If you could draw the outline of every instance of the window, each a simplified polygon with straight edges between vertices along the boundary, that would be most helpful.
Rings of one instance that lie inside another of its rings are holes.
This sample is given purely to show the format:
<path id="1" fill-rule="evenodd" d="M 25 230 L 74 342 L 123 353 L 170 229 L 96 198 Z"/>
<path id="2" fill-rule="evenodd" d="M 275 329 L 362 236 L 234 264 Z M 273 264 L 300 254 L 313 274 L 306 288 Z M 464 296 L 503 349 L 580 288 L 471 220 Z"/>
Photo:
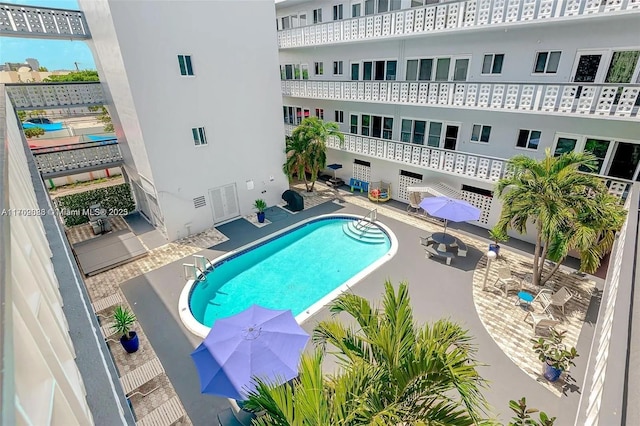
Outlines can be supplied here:
<path id="1" fill-rule="evenodd" d="M 383 60 L 379 61 L 367 61 L 363 62 L 363 71 L 362 80 L 376 80 L 380 81 L 385 80 L 396 80 L 397 66 L 397 61 L 386 61 Z M 356 64 L 352 64 L 352 80 L 357 80 L 357 73 L 359 69 Z"/>
<path id="2" fill-rule="evenodd" d="M 333 74 L 336 75 L 342 75 L 343 73 L 343 61 L 334 61 L 333 64 Z"/>
<path id="3" fill-rule="evenodd" d="M 401 132 L 401 141 L 411 143 L 423 145 L 424 141 L 426 126 L 426 121 L 405 119 L 402 119 Z"/>
<path id="4" fill-rule="evenodd" d="M 375 5 L 374 0 L 365 0 L 364 4 L 365 8 L 364 14 L 367 15 L 371 15 L 375 13 Z"/>
<path id="5" fill-rule="evenodd" d="M 299 15 L 299 26 L 306 26 L 307 24 L 307 22 L 306 13 Z"/>
<path id="6" fill-rule="evenodd" d="M 397 61 L 387 61 L 386 64 L 386 70 L 385 79 L 388 80 L 396 80 Z"/>
<path id="7" fill-rule="evenodd" d="M 356 115 L 351 115 L 350 118 L 350 133 L 354 134 L 358 134 L 358 116 Z"/>
<path id="8" fill-rule="evenodd" d="M 561 52 L 559 51 L 554 51 L 550 52 L 537 52 L 536 62 L 535 66 L 534 73 L 556 73 L 558 68 Z"/>
<path id="9" fill-rule="evenodd" d="M 335 120 L 333 120 L 337 123 L 344 123 L 344 111 L 336 110 L 335 113 Z"/>
<path id="10" fill-rule="evenodd" d="M 631 83 L 634 74 L 637 75 L 636 70 L 638 66 L 638 60 L 640 57 L 640 51 L 617 51 L 613 53 L 604 83 Z"/>
<path id="11" fill-rule="evenodd" d="M 371 134 L 371 117 L 368 115 L 362 115 L 361 120 L 361 135 L 366 136 L 370 136 Z"/>
<path id="12" fill-rule="evenodd" d="M 450 64 L 451 58 L 438 58 L 437 60 L 435 81 L 447 81 L 448 79 Z"/>
<path id="13" fill-rule="evenodd" d="M 358 63 L 352 63 L 351 66 L 351 80 L 359 80 L 359 76 L 360 64 Z"/>
<path id="14" fill-rule="evenodd" d="M 442 123 L 436 122 L 430 122 L 428 140 L 428 146 L 435 147 L 440 147 L 440 142 L 442 130 Z"/>
<path id="15" fill-rule="evenodd" d="M 491 126 L 482 125 L 474 124 L 471 137 L 471 141 L 478 142 L 484 142 L 488 144 L 491 130 Z"/>
<path id="16" fill-rule="evenodd" d="M 403 176 L 409 177 L 415 179 L 419 181 L 422 181 L 423 179 L 423 175 L 400 169 L 400 175 Z"/>
<path id="17" fill-rule="evenodd" d="M 504 54 L 488 54 L 484 56 L 482 74 L 501 74 L 502 70 L 503 62 L 504 58 Z"/>
<path id="18" fill-rule="evenodd" d="M 282 30 L 285 30 L 291 28 L 290 21 L 290 17 L 288 16 L 281 18 L 282 26 L 281 25 Z"/>
<path id="19" fill-rule="evenodd" d="M 554 158 L 568 152 L 573 152 L 577 144 L 577 139 L 573 138 L 559 137 L 557 140 L 556 147 L 554 153 Z"/>
<path id="20" fill-rule="evenodd" d="M 390 10 L 392 11 L 396 10 L 400 10 L 402 5 L 402 0 L 390 0 Z"/>
<path id="21" fill-rule="evenodd" d="M 194 74 L 192 65 L 191 56 L 189 55 L 178 55 L 178 60 L 179 64 L 180 72 L 182 76 L 193 76 Z"/>
<path id="22" fill-rule="evenodd" d="M 321 23 L 322 21 L 322 9 L 320 8 L 318 9 L 314 9 L 313 12 L 313 22 L 314 24 Z"/>
<path id="23" fill-rule="evenodd" d="M 520 129 L 519 134 L 516 146 L 518 147 L 530 149 L 537 149 L 539 145 L 540 140 L 541 132 L 536 130 L 526 130 Z"/>
<path id="24" fill-rule="evenodd" d="M 341 4 L 337 5 L 334 5 L 333 8 L 333 20 L 342 20 L 343 18 L 343 5 Z"/>
<path id="25" fill-rule="evenodd" d="M 204 127 L 201 127 L 197 128 L 192 128 L 192 132 L 194 143 L 196 146 L 205 145 L 207 144 Z"/>
<path id="26" fill-rule="evenodd" d="M 316 62 L 314 63 L 315 75 L 323 75 L 323 62 Z"/>
<path id="27" fill-rule="evenodd" d="M 361 3 L 356 3 L 351 5 L 352 15 L 351 13 L 352 18 L 359 17 L 361 16 Z"/>
<path id="28" fill-rule="evenodd" d="M 298 80 L 302 79 L 305 80 L 309 78 L 308 64 L 286 64 L 283 66 L 281 66 L 281 78 L 284 80 L 291 80 L 293 79 Z"/>
<path id="29" fill-rule="evenodd" d="M 466 81 L 469 59 L 455 59 L 453 81 Z"/>
<path id="30" fill-rule="evenodd" d="M 362 115 L 361 118 L 361 135 L 387 139 L 392 139 L 393 118 L 389 117 Z M 352 122 L 351 124 L 352 130 L 354 125 L 354 115 L 351 116 Z M 355 123 L 357 129 L 357 116 Z"/>
<path id="31" fill-rule="evenodd" d="M 385 139 L 392 140 L 393 118 L 385 117 L 383 119 L 383 127 L 382 138 Z M 375 128 L 374 126 L 374 130 L 375 132 Z"/>
<path id="32" fill-rule="evenodd" d="M 315 114 L 319 119 L 324 120 L 324 109 L 320 109 L 316 108 L 315 110 Z"/>

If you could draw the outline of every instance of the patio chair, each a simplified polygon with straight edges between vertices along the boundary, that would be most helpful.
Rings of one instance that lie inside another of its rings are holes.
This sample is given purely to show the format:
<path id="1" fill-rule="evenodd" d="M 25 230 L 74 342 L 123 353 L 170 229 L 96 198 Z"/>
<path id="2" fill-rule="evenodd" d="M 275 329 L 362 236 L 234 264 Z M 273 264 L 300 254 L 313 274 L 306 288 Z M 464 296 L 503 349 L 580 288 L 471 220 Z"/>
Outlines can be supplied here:
<path id="1" fill-rule="evenodd" d="M 532 325 L 534 331 L 534 335 L 539 335 L 539 331 L 542 327 L 542 329 L 547 330 L 551 327 L 554 327 L 561 322 L 549 314 L 545 312 L 541 313 L 537 313 L 528 311 L 524 318 L 524 322 L 529 323 L 526 318 L 531 318 L 531 322 L 530 325 Z"/>
<path id="2" fill-rule="evenodd" d="M 497 269 L 498 277 L 494 283 L 493 287 L 498 289 L 507 298 L 509 290 L 518 291 L 522 290 L 522 284 L 520 280 L 518 280 L 512 276 L 510 268 L 504 266 Z"/>
<path id="3" fill-rule="evenodd" d="M 418 205 L 421 201 L 421 194 L 418 192 L 410 192 L 409 195 L 409 204 L 407 207 L 407 212 L 418 213 L 423 209 Z"/>
<path id="4" fill-rule="evenodd" d="M 144 397 L 157 390 L 160 386 L 157 386 L 151 390 L 145 393 L 140 392 L 135 390 L 164 373 L 163 367 L 158 358 L 154 358 L 153 360 L 147 362 L 141 366 L 123 375 L 120 379 L 121 384 L 125 393 L 128 398 L 136 394 L 140 395 Z"/>
<path id="5" fill-rule="evenodd" d="M 136 422 L 136 426 L 169 426 L 184 417 L 186 413 L 180 402 L 178 395 L 168 400 Z"/>
<path id="6" fill-rule="evenodd" d="M 550 306 L 556 306 L 560 308 L 564 317 L 565 313 L 565 306 L 568 301 L 574 297 L 574 294 L 564 286 L 557 291 L 552 293 L 552 290 L 546 288 L 539 291 L 539 293 L 535 296 L 534 301 L 538 299 L 546 311 Z"/>

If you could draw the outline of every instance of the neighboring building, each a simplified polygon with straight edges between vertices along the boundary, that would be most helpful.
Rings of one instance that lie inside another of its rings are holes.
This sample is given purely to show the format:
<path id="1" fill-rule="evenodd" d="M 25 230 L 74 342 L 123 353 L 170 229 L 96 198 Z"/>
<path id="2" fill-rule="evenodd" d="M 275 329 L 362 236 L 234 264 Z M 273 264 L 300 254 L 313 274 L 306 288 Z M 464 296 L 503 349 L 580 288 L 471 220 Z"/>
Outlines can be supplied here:
<path id="1" fill-rule="evenodd" d="M 505 160 L 521 153 L 539 159 L 547 148 L 557 154 L 571 150 L 592 152 L 598 157 L 599 175 L 636 181 L 640 162 L 640 139 L 638 110 L 640 41 L 638 37 L 639 9 L 629 2 L 569 1 L 425 1 L 389 0 L 361 1 L 284 1 L 276 5 L 283 99 L 283 118 L 289 132 L 303 118 L 312 114 L 337 123 L 347 136 L 343 150 L 331 143 L 327 163 L 343 163 L 343 180 L 353 177 L 368 181 L 389 180 L 393 199 L 408 202 L 407 186 L 448 187 L 484 211 L 478 224 L 488 228 L 497 220 L 501 207 L 492 194 L 497 179 L 505 173 Z M 614 181 L 611 190 L 621 195 L 628 189 L 625 181 Z"/>
<path id="2" fill-rule="evenodd" d="M 124 169 L 132 184 L 138 207 L 171 241 L 201 231 L 228 220 L 252 213 L 254 200 L 264 198 L 269 206 L 278 203 L 289 184 L 282 171 L 284 160 L 284 128 L 280 115 L 282 102 L 279 84 L 274 5 L 272 0 L 245 2 L 125 2 L 109 0 L 79 0 L 93 37 L 89 42 L 94 54 L 101 80 L 110 98 L 108 105 L 125 161 Z M 168 23 L 179 31 L 158 33 L 158 22 Z M 154 16 L 153 20 L 139 19 L 143 16 Z"/>
<path id="3" fill-rule="evenodd" d="M 42 72 L 32 70 L 28 67 L 23 65 L 22 67 L 15 70 L 5 71 L 0 71 L 0 84 L 9 83 L 26 83 L 43 82 L 47 78 L 53 75 L 65 75 L 70 73 L 72 71 L 64 71 Z"/>
<path id="4" fill-rule="evenodd" d="M 30 66 L 31 70 L 35 71 L 39 71 L 40 69 L 40 64 L 38 60 L 34 58 L 26 58 L 25 60 L 25 64 L 26 63 Z"/>

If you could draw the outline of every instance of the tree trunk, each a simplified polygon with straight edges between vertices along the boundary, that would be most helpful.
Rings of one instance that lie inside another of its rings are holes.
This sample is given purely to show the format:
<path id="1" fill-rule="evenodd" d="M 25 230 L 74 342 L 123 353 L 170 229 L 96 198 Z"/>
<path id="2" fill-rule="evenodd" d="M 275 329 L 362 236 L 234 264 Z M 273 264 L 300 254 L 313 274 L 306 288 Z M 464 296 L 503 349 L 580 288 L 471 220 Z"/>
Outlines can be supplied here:
<path id="1" fill-rule="evenodd" d="M 538 272 L 539 265 L 538 263 L 540 256 L 540 251 L 542 240 L 542 232 L 541 225 L 538 221 L 537 228 L 536 243 L 534 251 L 533 271 L 532 284 L 535 286 L 539 285 L 540 276 Z"/>
<path id="2" fill-rule="evenodd" d="M 538 269 L 539 274 L 538 281 L 538 285 L 543 285 L 543 282 L 541 282 L 543 273 L 544 271 L 544 267 L 547 254 L 548 253 L 549 241 L 545 241 L 544 247 L 538 261 L 539 262 Z"/>
<path id="3" fill-rule="evenodd" d="M 567 257 L 564 257 L 557 262 L 548 275 L 541 281 L 541 285 L 544 285 L 555 273 L 559 268 L 561 264 L 566 258 Z"/>
<path id="4" fill-rule="evenodd" d="M 311 189 L 307 192 L 312 192 L 314 190 L 315 182 L 317 181 L 313 180 L 315 181 L 312 181 L 311 185 Z"/>

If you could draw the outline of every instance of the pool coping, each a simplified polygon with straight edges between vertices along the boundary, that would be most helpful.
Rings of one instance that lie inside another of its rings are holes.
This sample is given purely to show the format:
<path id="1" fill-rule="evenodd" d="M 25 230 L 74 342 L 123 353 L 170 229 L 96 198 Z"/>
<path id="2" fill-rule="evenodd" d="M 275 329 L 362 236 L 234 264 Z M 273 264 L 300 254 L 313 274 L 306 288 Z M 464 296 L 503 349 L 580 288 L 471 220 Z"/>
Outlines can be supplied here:
<path id="1" fill-rule="evenodd" d="M 304 226 L 312 222 L 330 219 L 352 219 L 365 220 L 373 223 L 384 231 L 390 240 L 390 247 L 388 251 L 375 261 L 343 283 L 299 314 L 295 318 L 298 324 L 302 324 L 317 312 L 341 294 L 345 292 L 382 265 L 392 259 L 398 251 L 398 242 L 397 238 L 391 229 L 379 221 L 371 221 L 358 215 L 350 214 L 327 214 L 310 218 L 287 227 L 242 246 L 212 260 L 207 263 L 207 269 L 199 275 L 199 277 L 216 265 L 227 261 L 238 256 L 249 249 L 252 249 L 293 230 Z M 202 324 L 194 318 L 189 307 L 189 297 L 197 280 L 192 279 L 187 281 L 180 294 L 178 302 L 178 311 L 180 319 L 187 330 L 196 335 L 203 338 L 207 336 L 211 328 Z"/>

